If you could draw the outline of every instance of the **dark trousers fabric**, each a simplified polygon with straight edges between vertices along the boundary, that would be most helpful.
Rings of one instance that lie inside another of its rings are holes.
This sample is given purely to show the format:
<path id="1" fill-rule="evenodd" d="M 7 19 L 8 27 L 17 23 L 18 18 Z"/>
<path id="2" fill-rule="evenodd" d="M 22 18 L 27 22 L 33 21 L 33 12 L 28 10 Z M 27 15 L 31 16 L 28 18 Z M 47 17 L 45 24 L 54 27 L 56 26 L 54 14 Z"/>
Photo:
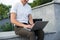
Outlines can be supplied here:
<path id="1" fill-rule="evenodd" d="M 36 40 L 36 36 L 37 36 L 37 40 L 44 40 L 44 34 L 43 30 L 39 29 L 41 30 L 31 31 L 29 31 L 23 28 L 21 28 L 17 26 L 14 27 L 16 35 L 20 35 L 21 36 L 29 38 L 27 39 L 30 40 Z"/>
<path id="2" fill-rule="evenodd" d="M 37 36 L 37 40 L 44 40 L 44 31 L 42 30 L 38 30 L 34 31 L 36 36 Z"/>

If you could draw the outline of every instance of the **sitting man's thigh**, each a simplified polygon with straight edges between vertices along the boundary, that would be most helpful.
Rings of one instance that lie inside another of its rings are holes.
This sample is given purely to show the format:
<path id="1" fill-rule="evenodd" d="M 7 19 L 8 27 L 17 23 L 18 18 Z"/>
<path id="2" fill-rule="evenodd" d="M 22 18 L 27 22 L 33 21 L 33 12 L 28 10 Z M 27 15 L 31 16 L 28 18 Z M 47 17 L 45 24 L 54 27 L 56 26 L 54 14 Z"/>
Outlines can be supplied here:
<path id="1" fill-rule="evenodd" d="M 18 34 L 22 36 L 27 36 L 35 33 L 33 31 L 29 31 L 25 29 L 22 29 L 18 31 Z"/>

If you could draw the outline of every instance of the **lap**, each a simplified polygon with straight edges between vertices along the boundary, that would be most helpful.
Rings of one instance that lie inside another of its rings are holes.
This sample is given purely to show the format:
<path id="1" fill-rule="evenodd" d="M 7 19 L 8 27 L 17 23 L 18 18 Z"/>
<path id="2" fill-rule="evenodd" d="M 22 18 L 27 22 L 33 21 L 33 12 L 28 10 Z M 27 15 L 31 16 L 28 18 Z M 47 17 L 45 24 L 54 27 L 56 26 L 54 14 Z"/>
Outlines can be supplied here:
<path id="1" fill-rule="evenodd" d="M 34 34 L 34 31 L 29 31 L 23 28 L 16 28 L 15 32 L 17 35 L 26 36 L 32 34 Z"/>

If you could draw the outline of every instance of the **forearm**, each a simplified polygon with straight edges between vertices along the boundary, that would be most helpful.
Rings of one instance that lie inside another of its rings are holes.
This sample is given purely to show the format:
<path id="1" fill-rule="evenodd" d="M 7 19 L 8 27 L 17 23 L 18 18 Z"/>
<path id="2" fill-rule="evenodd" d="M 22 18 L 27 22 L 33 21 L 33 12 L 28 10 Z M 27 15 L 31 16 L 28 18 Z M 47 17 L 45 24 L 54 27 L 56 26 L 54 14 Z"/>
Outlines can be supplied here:
<path id="1" fill-rule="evenodd" d="M 33 19 L 30 19 L 29 22 L 30 24 L 34 24 Z"/>
<path id="2" fill-rule="evenodd" d="M 32 17 L 32 15 L 30 15 L 29 18 L 29 22 L 30 24 L 34 24 Z"/>
<path id="3" fill-rule="evenodd" d="M 11 20 L 11 24 L 12 23 L 16 25 L 21 27 L 25 27 L 26 25 L 17 21 L 18 20 Z"/>

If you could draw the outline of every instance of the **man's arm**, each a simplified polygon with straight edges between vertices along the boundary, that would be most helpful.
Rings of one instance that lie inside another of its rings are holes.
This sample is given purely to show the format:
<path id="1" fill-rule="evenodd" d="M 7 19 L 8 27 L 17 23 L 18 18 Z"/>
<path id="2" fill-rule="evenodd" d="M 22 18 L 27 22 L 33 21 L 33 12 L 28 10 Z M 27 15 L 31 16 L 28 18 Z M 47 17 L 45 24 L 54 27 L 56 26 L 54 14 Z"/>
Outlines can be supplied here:
<path id="1" fill-rule="evenodd" d="M 12 23 L 18 26 L 25 28 L 31 28 L 31 25 L 26 25 L 22 23 L 17 21 L 16 19 L 16 15 L 13 11 L 10 16 L 11 23 Z"/>
<path id="2" fill-rule="evenodd" d="M 28 19 L 30 24 L 33 25 L 34 23 L 32 17 L 31 13 L 30 15 L 29 13 Z"/>
<path id="3" fill-rule="evenodd" d="M 21 23 L 16 20 L 16 15 L 13 11 L 10 16 L 11 23 L 15 24 L 15 25 L 23 27 L 27 25 Z"/>

